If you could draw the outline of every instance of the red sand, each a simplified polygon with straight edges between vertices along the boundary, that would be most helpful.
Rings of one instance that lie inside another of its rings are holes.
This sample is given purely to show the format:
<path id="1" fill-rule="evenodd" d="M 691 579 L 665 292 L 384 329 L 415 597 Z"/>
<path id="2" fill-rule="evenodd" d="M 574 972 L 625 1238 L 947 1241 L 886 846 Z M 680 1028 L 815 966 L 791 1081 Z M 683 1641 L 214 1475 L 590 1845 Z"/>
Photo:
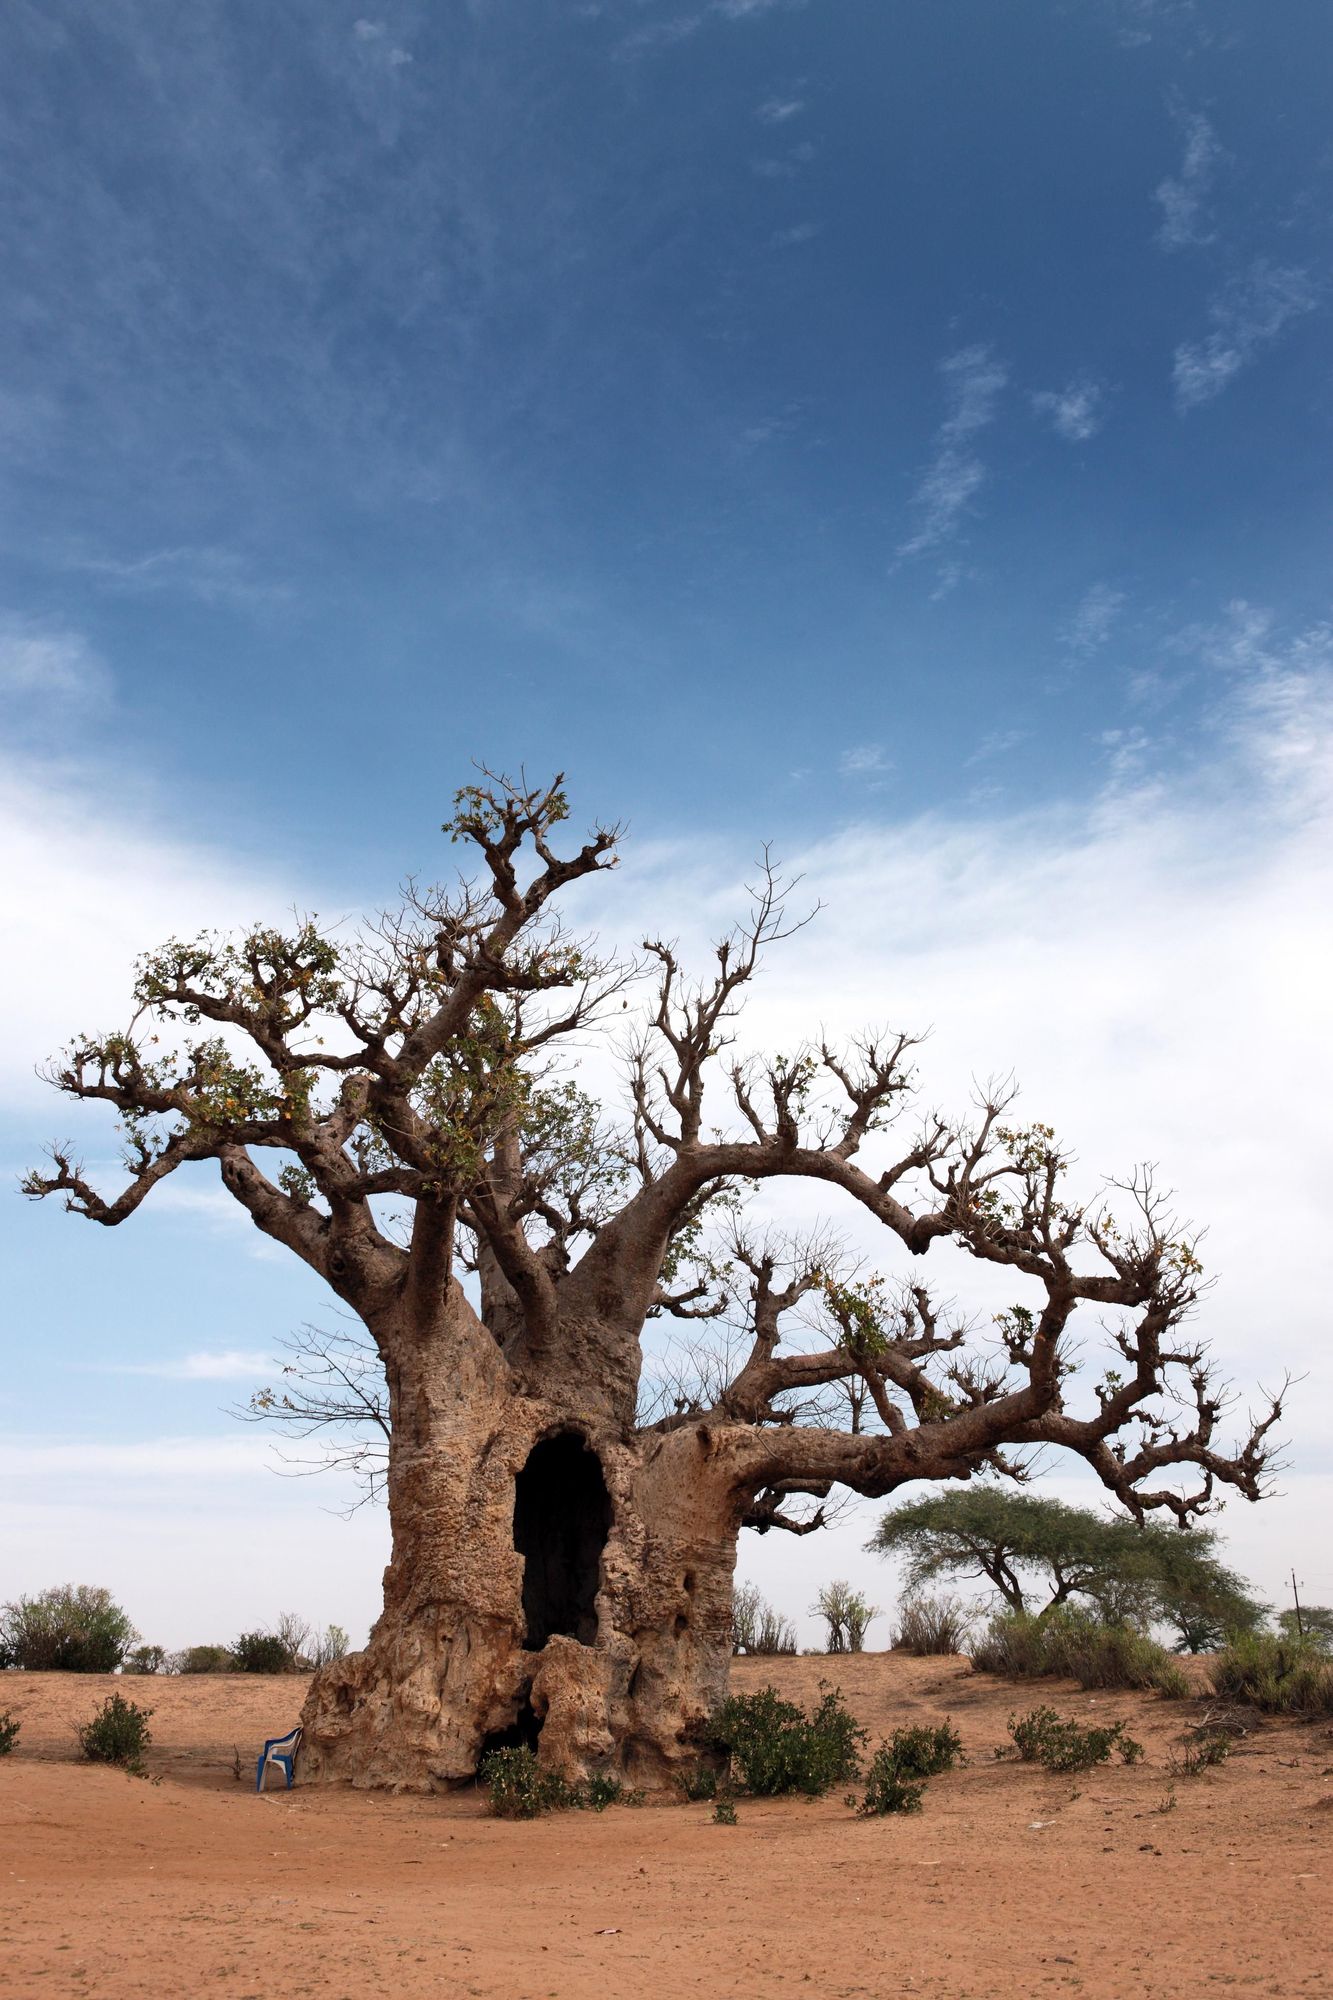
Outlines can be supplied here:
<path id="1" fill-rule="evenodd" d="M 707 1804 L 620 1808 L 516 1824 L 491 1820 L 474 1794 L 428 1799 L 297 1790 L 253 1794 L 258 1743 L 295 1722 L 303 1689 L 299 1679 L 251 1677 L 108 1681 L 88 1676 L 3 1675 L 0 1702 L 24 1723 L 17 1753 L 0 1762 L 0 1995 L 218 1996 L 218 2000 L 480 1995 L 507 2000 L 694 1994 L 759 1999 L 776 1992 L 971 2000 L 1077 1991 L 1091 2000 L 1200 2000 L 1213 1992 L 1333 1997 L 1333 1727 L 1260 1723 L 1223 1768 L 1196 1779 L 1168 1779 L 1166 1755 L 1198 1705 L 994 1681 L 959 1662 L 876 1655 L 735 1663 L 738 1689 L 773 1683 L 808 1702 L 822 1677 L 839 1683 L 873 1739 L 905 1720 L 955 1719 L 972 1762 L 930 1784 L 920 1816 L 861 1822 L 839 1800 L 740 1802 L 736 1828 L 713 1825 Z M 993 1757 L 1009 1714 L 1041 1701 L 1090 1719 L 1124 1716 L 1147 1750 L 1145 1764 L 1061 1780 Z M 152 1783 L 77 1762 L 71 1730 L 114 1686 L 153 1707 Z M 1174 1783 L 1176 1807 L 1157 1810 Z"/>

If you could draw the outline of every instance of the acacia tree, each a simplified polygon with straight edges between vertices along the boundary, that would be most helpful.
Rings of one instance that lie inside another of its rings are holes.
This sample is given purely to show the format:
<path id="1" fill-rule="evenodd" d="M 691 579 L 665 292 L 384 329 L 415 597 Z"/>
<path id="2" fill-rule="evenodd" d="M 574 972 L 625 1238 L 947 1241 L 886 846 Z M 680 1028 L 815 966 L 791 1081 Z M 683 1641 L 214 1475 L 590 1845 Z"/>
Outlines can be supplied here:
<path id="1" fill-rule="evenodd" d="M 886 1510 L 868 1547 L 903 1559 L 906 1587 L 915 1592 L 940 1579 L 988 1581 L 1009 1612 L 1044 1616 L 1077 1599 L 1106 1619 L 1147 1624 L 1157 1618 L 1172 1627 L 1183 1650 L 1199 1651 L 1220 1643 L 1227 1633 L 1256 1629 L 1266 1609 L 1216 1554 L 1216 1533 L 1095 1512 L 1051 1498 L 1006 1490 L 988 1481 L 961 1490 L 922 1497 Z"/>
<path id="2" fill-rule="evenodd" d="M 1208 1504 L 1217 1481 L 1259 1497 L 1276 1403 L 1229 1452 L 1217 1437 L 1225 1400 L 1184 1321 L 1199 1295 L 1199 1262 L 1145 1175 L 1117 1197 L 1132 1221 L 1064 1192 L 1065 1155 L 1046 1126 L 1014 1127 L 1001 1092 L 960 1123 L 932 1114 L 905 1130 L 913 1085 L 910 1036 L 874 1036 L 742 1061 L 731 1046 L 733 1016 L 765 948 L 787 932 L 780 885 L 766 868 L 750 918 L 718 945 L 710 977 L 693 984 L 665 941 L 643 947 L 650 994 L 627 1052 L 628 1100 L 618 1123 L 550 1071 L 552 1060 L 625 1004 L 633 969 L 605 962 L 561 927 L 556 898 L 615 863 L 616 828 L 559 851 L 565 793 L 489 777 L 461 792 L 447 831 L 479 856 L 479 878 L 440 892 L 411 888 L 396 912 L 346 940 L 315 924 L 173 943 L 140 964 L 130 1030 L 77 1044 L 52 1072 L 63 1092 L 114 1107 L 126 1136 L 127 1183 L 104 1196 L 63 1146 L 25 1187 L 103 1225 L 120 1225 L 171 1173 L 209 1161 L 258 1228 L 309 1265 L 369 1332 L 385 1376 L 391 1549 L 382 1612 L 366 1647 L 316 1674 L 304 1709 L 303 1778 L 434 1788 L 471 1779 L 488 1744 L 536 1740 L 542 1762 L 567 1773 L 618 1769 L 653 1784 L 694 1760 L 726 1687 L 733 1569 L 739 1528 L 809 1527 L 796 1510 L 841 1488 L 881 1497 L 910 1482 L 1016 1470 L 1030 1447 L 1055 1445 L 1082 1457 L 1133 1515 L 1164 1509 L 1183 1521 Z M 745 1231 L 744 1195 L 780 1176 L 860 1208 L 912 1260 L 949 1241 L 1026 1293 L 997 1314 L 991 1346 L 939 1311 L 924 1287 L 836 1274 L 818 1234 L 808 1252 Z M 646 1323 L 661 1314 L 711 1318 L 745 1336 L 727 1378 L 645 1417 L 638 1409 Z M 1073 1383 L 1072 1321 L 1081 1306 L 1109 1319 L 1116 1366 L 1080 1398 Z"/>

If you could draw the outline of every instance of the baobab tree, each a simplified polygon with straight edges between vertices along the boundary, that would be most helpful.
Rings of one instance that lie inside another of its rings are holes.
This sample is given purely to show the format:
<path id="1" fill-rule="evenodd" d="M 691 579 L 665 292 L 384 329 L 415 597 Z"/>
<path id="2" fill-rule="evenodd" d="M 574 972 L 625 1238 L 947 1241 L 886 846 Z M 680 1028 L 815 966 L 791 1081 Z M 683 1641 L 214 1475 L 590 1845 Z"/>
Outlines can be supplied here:
<path id="1" fill-rule="evenodd" d="M 381 1364 L 392 1548 L 381 1615 L 365 1649 L 317 1672 L 304 1709 L 303 1779 L 424 1788 L 470 1781 L 488 1745 L 525 1740 L 566 1775 L 613 1770 L 658 1785 L 695 1760 L 727 1681 L 735 1543 L 741 1527 L 808 1530 L 834 1489 L 881 1497 L 913 1481 L 1018 1474 L 1034 1447 L 1059 1447 L 1085 1461 L 1130 1515 L 1191 1519 L 1223 1484 L 1258 1499 L 1279 1406 L 1270 1401 L 1229 1450 L 1217 1436 L 1226 1404 L 1198 1342 L 1181 1331 L 1201 1288 L 1197 1256 L 1145 1174 L 1090 1206 L 1065 1193 L 1066 1156 L 1048 1127 L 1014 1125 L 1005 1093 L 992 1092 L 966 1120 L 912 1116 L 912 1038 L 891 1034 L 742 1060 L 733 1042 L 736 1009 L 767 948 L 789 931 L 780 883 L 766 867 L 749 918 L 718 944 L 708 977 L 691 981 L 672 944 L 650 939 L 636 965 L 614 964 L 568 933 L 556 912 L 560 892 L 615 865 L 618 829 L 601 827 L 566 852 L 562 783 L 535 789 L 488 775 L 459 793 L 447 831 L 478 857 L 477 877 L 436 892 L 410 887 L 397 910 L 345 939 L 314 923 L 171 944 L 140 963 L 129 1031 L 73 1046 L 51 1073 L 64 1093 L 112 1105 L 126 1134 L 126 1183 L 104 1196 L 65 1147 L 25 1187 L 103 1225 L 120 1225 L 171 1173 L 209 1161 L 257 1227 L 310 1266 L 365 1329 Z M 826 1231 L 782 1244 L 747 1226 L 746 1196 L 779 1177 L 866 1213 L 908 1267 L 950 1242 L 1024 1292 L 983 1335 L 941 1311 L 923 1284 L 850 1274 L 833 1263 Z M 646 1323 L 668 1314 L 729 1326 L 730 1368 L 706 1370 L 655 1410 L 639 1407 Z M 626 1060 L 621 1111 L 595 1106 L 557 1065 L 609 1019 Z M 1081 1395 L 1074 1379 L 1074 1319 L 1084 1306 L 1106 1324 L 1115 1365 Z"/>

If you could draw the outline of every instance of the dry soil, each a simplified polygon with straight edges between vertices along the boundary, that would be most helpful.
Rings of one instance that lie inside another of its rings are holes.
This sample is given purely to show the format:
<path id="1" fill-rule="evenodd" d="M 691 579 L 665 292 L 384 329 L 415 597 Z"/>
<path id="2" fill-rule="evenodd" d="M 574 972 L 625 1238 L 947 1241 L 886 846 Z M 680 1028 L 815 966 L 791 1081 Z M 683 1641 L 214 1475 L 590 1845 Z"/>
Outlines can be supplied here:
<path id="1" fill-rule="evenodd" d="M 953 1718 L 969 1753 L 968 1767 L 932 1781 L 919 1816 L 860 1821 L 841 1800 L 740 1802 L 736 1827 L 713 1824 L 709 1805 L 684 1803 L 566 1814 L 527 1824 L 492 1820 L 475 1794 L 428 1798 L 253 1789 L 259 1742 L 295 1723 L 304 1687 L 295 1677 L 210 1677 L 112 1682 L 85 1676 L 3 1675 L 0 1702 L 23 1722 L 18 1751 L 0 1763 L 0 1994 L 38 2000 L 70 1996 L 217 1996 L 217 2000 L 481 1995 L 510 2000 L 591 2000 L 591 1996 L 922 1996 L 942 2000 L 1080 1993 L 1088 2000 L 1204 2000 L 1216 1993 L 1333 1997 L 1333 1731 L 1328 1724 L 1257 1723 L 1225 1766 L 1202 1777 L 1170 1779 L 1166 1759 L 1200 1705 L 1077 1691 L 1065 1683 L 998 1683 L 957 1660 L 871 1655 L 735 1663 L 734 1685 L 813 1699 L 821 1678 L 838 1682 L 873 1739 L 904 1721 Z M 993 1756 L 1010 1714 L 1040 1701 L 1091 1721 L 1123 1716 L 1147 1749 L 1145 1763 L 1063 1780 Z M 78 1762 L 71 1729 L 115 1687 L 153 1706 L 149 1781 Z"/>

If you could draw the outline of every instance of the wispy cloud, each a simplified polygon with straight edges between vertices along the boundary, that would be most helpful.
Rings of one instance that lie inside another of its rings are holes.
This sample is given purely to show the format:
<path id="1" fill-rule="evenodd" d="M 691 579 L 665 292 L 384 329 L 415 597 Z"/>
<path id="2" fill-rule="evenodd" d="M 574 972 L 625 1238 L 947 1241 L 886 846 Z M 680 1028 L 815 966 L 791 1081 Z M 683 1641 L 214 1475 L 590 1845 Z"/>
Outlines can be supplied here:
<path id="1" fill-rule="evenodd" d="M 783 155 L 758 157 L 751 161 L 751 169 L 758 177 L 768 179 L 794 179 L 815 156 L 816 148 L 809 142 L 801 142 Z"/>
<path id="2" fill-rule="evenodd" d="M 1155 239 L 1164 250 L 1172 251 L 1213 241 L 1215 233 L 1208 225 L 1206 203 L 1214 182 L 1216 166 L 1225 155 L 1209 119 L 1201 113 L 1190 113 L 1180 116 L 1185 142 L 1182 163 L 1178 174 L 1163 179 L 1153 193 L 1162 214 Z"/>
<path id="3" fill-rule="evenodd" d="M 390 37 L 386 22 L 362 18 L 355 22 L 352 31 L 354 39 L 368 55 L 372 54 L 385 67 L 391 70 L 410 64 L 414 59 L 412 53 L 399 45 Z"/>
<path id="4" fill-rule="evenodd" d="M 774 232 L 770 240 L 774 248 L 786 248 L 797 247 L 814 239 L 820 232 L 820 224 L 806 220 Z"/>
<path id="5" fill-rule="evenodd" d="M 1092 376 L 1081 374 L 1071 379 L 1062 389 L 1038 391 L 1031 396 L 1031 406 L 1037 415 L 1047 418 L 1058 435 L 1070 443 L 1085 442 L 1100 430 L 1105 420 L 1106 385 Z"/>
<path id="6" fill-rule="evenodd" d="M 283 586 L 258 580 L 238 552 L 217 546 L 184 546 L 159 549 L 137 557 L 73 554 L 64 558 L 63 567 L 103 579 L 117 589 L 133 594 L 178 593 L 208 604 L 230 604 L 250 607 L 277 602 L 289 595 Z"/>
<path id="7" fill-rule="evenodd" d="M 1231 676 L 1271 679 L 1282 674 L 1304 677 L 1333 675 L 1333 624 L 1321 620 L 1284 639 L 1279 620 L 1272 609 L 1239 597 L 1227 602 L 1218 621 L 1188 625 L 1175 637 L 1174 646 L 1215 671 Z"/>
<path id="8" fill-rule="evenodd" d="M 1026 739 L 1029 732 L 1020 728 L 1010 728 L 990 732 L 964 761 L 965 767 L 970 767 L 999 758 L 1007 754 Z"/>
<path id="9" fill-rule="evenodd" d="M 1086 591 L 1061 635 L 1062 642 L 1070 655 L 1079 660 L 1087 660 L 1107 643 L 1124 602 L 1124 593 L 1104 582 L 1097 582 Z"/>
<path id="10" fill-rule="evenodd" d="M 887 754 L 883 745 L 877 742 L 868 742 L 846 749 L 839 758 L 839 771 L 844 776 L 867 778 L 887 774 L 892 768 L 892 760 Z"/>
<path id="11" fill-rule="evenodd" d="M 802 113 L 805 107 L 804 99 L 771 97 L 756 109 L 755 115 L 761 122 L 771 125 L 783 124 Z"/>
<path id="12" fill-rule="evenodd" d="M 69 698 L 102 698 L 110 689 L 110 677 L 104 662 L 81 633 L 63 626 L 16 618 L 0 618 L 0 695 L 42 701 Z"/>
<path id="13" fill-rule="evenodd" d="M 1216 398 L 1238 374 L 1276 340 L 1291 322 L 1315 308 L 1316 290 L 1305 268 L 1275 265 L 1265 259 L 1257 259 L 1213 300 L 1209 309 L 1214 329 L 1200 341 L 1180 343 L 1174 354 L 1173 383 L 1176 405 L 1183 414 Z"/>
<path id="14" fill-rule="evenodd" d="M 1008 380 L 1007 370 L 988 345 L 976 344 L 950 355 L 939 365 L 945 384 L 948 414 L 936 434 L 934 453 L 914 492 L 912 505 L 917 524 L 915 532 L 898 547 L 896 557 L 900 563 L 944 547 L 957 536 L 969 505 L 986 480 L 987 469 L 976 448 L 976 439 L 994 421 L 998 400 Z"/>
<path id="15" fill-rule="evenodd" d="M 215 1352 L 197 1351 L 179 1358 L 146 1363 L 117 1363 L 100 1365 L 95 1372 L 134 1376 L 181 1382 L 221 1382 L 252 1381 L 274 1372 L 274 1359 L 271 1354 L 257 1350 L 233 1350 Z"/>

